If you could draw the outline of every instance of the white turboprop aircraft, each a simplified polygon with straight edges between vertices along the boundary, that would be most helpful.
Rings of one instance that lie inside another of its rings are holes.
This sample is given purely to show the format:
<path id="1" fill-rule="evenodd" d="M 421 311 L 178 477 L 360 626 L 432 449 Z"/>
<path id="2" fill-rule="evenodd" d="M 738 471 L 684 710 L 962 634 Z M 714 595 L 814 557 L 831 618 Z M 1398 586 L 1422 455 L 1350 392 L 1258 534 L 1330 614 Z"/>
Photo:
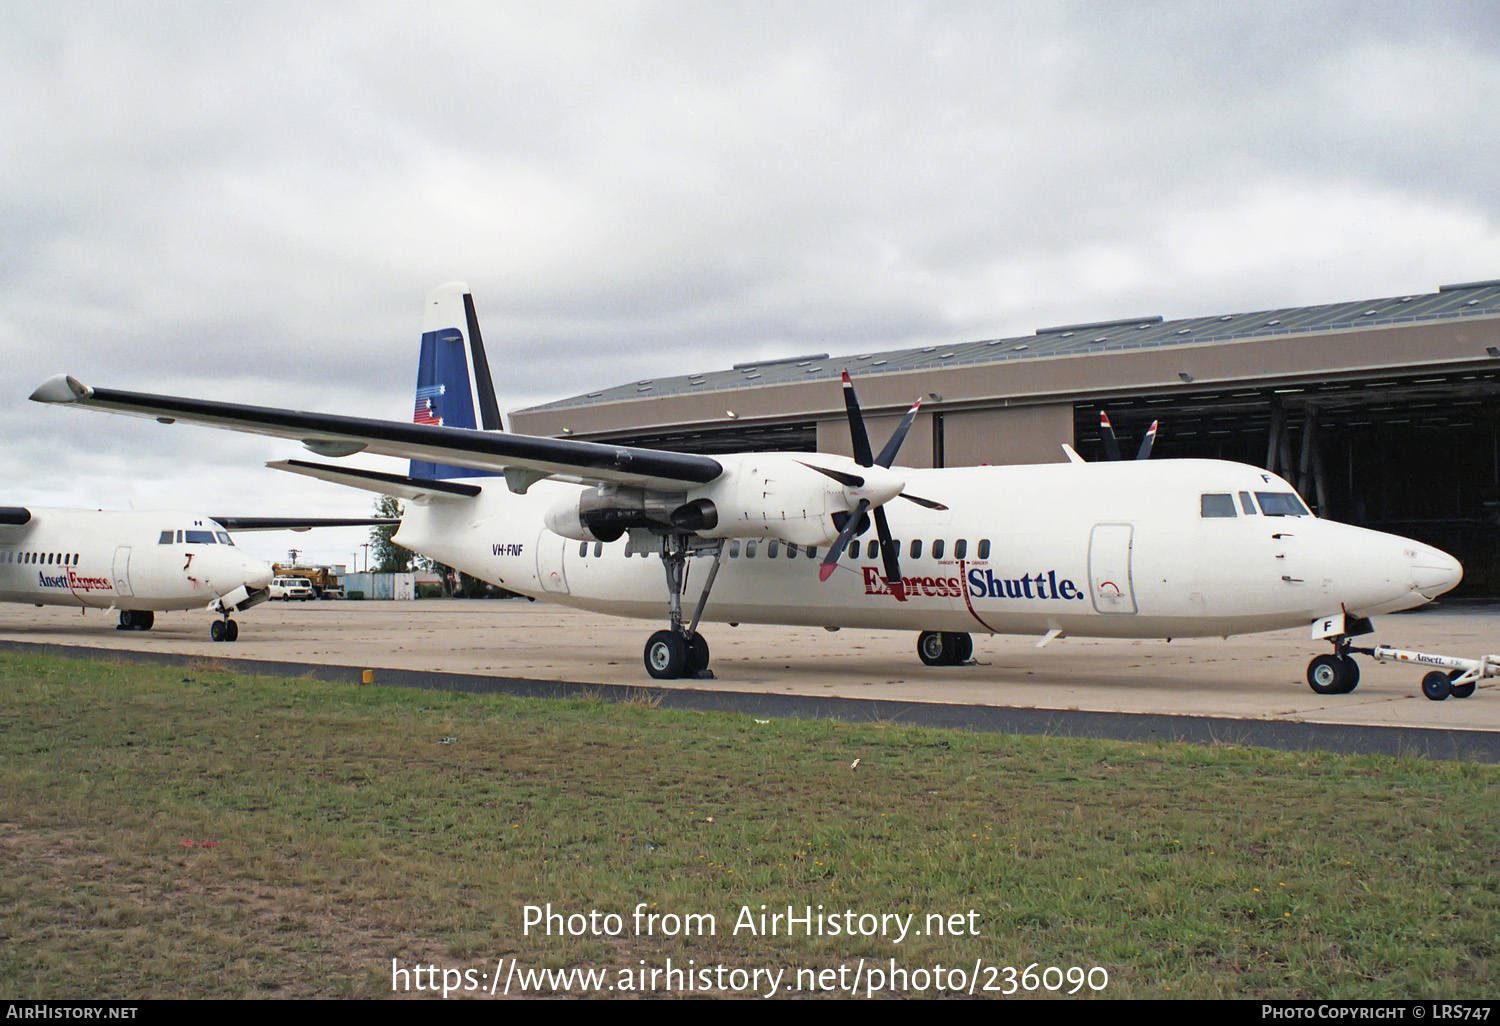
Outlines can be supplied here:
<path id="1" fill-rule="evenodd" d="M 31 399 L 299 440 L 325 458 L 365 452 L 412 460 L 405 476 L 289 459 L 271 467 L 402 498 L 409 503 L 396 541 L 414 551 L 526 596 L 616 615 L 670 620 L 646 642 L 645 666 L 652 677 L 708 676 L 709 648 L 697 629 L 701 621 L 917 630 L 919 656 L 930 665 L 964 663 L 972 652 L 971 633 L 1149 638 L 1229 635 L 1302 627 L 1335 647 L 1309 664 L 1308 683 L 1319 693 L 1350 692 L 1359 681 L 1350 638 L 1369 633 L 1371 615 L 1413 608 L 1456 586 L 1463 570 L 1454 558 L 1426 544 L 1313 517 L 1287 481 L 1255 467 L 1213 459 L 1085 463 L 1070 451 L 1069 463 L 918 470 L 892 467 L 917 410 L 914 405 L 879 455 L 873 453 L 848 374 L 843 383 L 855 458 L 819 453 L 755 452 L 714 457 L 504 432 L 468 288 L 455 282 L 428 295 L 412 424 L 93 388 L 63 374 L 42 383 Z M 685 617 L 683 599 L 695 590 L 697 607 Z"/>
<path id="2" fill-rule="evenodd" d="M 157 611 L 209 608 L 221 617 L 211 623 L 211 640 L 234 642 L 238 636 L 238 624 L 230 616 L 267 600 L 273 573 L 270 563 L 241 554 L 228 531 L 300 529 L 329 526 L 358 526 L 391 521 L 375 519 L 214 517 L 175 511 L 118 511 L 0 507 L 0 602 L 118 610 L 120 629 L 150 630 Z"/>

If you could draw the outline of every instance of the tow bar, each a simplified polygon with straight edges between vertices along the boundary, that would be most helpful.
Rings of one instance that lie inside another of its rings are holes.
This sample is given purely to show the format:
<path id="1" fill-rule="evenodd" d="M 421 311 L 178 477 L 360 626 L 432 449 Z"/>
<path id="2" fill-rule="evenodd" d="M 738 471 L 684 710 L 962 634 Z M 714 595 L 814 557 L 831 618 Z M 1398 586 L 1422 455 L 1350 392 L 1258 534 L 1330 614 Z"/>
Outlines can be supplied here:
<path id="1" fill-rule="evenodd" d="M 1382 644 L 1371 649 L 1351 647 L 1351 651 L 1369 655 L 1379 662 L 1392 661 L 1411 662 L 1431 666 L 1447 668 L 1448 672 L 1433 670 L 1423 677 L 1421 687 L 1423 693 L 1429 700 L 1442 701 L 1449 697 L 1467 698 L 1474 694 L 1478 681 L 1483 678 L 1500 677 L 1500 655 L 1488 655 L 1478 659 L 1469 659 L 1396 649 Z"/>

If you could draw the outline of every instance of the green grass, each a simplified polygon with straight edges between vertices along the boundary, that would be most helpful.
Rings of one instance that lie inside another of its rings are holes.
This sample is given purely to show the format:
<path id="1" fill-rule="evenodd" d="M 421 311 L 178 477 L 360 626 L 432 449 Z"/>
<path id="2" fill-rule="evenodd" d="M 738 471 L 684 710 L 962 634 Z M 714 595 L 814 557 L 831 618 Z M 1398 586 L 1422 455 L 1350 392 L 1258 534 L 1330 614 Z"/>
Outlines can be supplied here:
<path id="1" fill-rule="evenodd" d="M 485 970 L 500 956 L 548 967 L 725 963 L 737 967 L 821 968 L 893 958 L 910 968 L 975 964 L 1106 967 L 1112 996 L 1479 997 L 1497 993 L 1500 922 L 1500 767 L 1403 759 L 1017 737 L 664 711 L 649 703 L 549 702 L 235 676 L 206 663 L 185 671 L 0 654 L 0 997 L 388 995 L 391 960 Z M 762 938 L 729 933 L 741 905 L 877 912 L 977 913 L 980 937 Z M 522 906 L 551 903 L 557 910 L 621 912 L 628 928 L 623 938 L 523 936 Z M 715 914 L 717 937 L 633 937 L 629 914 L 640 901 L 659 912 Z"/>

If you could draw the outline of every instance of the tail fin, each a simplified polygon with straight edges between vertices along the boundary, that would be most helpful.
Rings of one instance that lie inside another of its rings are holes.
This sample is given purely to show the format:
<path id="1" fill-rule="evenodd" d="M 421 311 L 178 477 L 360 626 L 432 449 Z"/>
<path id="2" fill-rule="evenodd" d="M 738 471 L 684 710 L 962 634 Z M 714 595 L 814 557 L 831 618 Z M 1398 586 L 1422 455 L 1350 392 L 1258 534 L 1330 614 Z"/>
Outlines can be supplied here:
<path id="1" fill-rule="evenodd" d="M 414 423 L 473 429 L 504 430 L 471 294 L 466 283 L 452 282 L 434 289 L 426 298 L 413 416 Z M 412 460 L 410 467 L 411 477 L 434 479 L 493 476 L 488 472 Z"/>

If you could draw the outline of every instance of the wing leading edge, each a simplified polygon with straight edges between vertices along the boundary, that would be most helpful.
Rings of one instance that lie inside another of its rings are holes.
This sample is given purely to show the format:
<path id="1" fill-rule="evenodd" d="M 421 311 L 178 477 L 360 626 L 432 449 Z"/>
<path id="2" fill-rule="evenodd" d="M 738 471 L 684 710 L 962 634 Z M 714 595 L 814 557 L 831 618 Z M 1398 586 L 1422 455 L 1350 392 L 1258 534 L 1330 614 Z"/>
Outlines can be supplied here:
<path id="1" fill-rule="evenodd" d="M 153 418 L 166 423 L 180 421 L 299 441 L 316 454 L 335 458 L 362 452 L 498 472 L 510 470 L 580 482 L 611 482 L 658 489 L 681 489 L 684 484 L 703 484 L 714 480 L 724 471 L 721 463 L 711 457 L 616 445 L 298 411 L 90 387 L 67 375 L 56 375 L 45 382 L 29 396 L 34 401 L 75 406 Z"/>

